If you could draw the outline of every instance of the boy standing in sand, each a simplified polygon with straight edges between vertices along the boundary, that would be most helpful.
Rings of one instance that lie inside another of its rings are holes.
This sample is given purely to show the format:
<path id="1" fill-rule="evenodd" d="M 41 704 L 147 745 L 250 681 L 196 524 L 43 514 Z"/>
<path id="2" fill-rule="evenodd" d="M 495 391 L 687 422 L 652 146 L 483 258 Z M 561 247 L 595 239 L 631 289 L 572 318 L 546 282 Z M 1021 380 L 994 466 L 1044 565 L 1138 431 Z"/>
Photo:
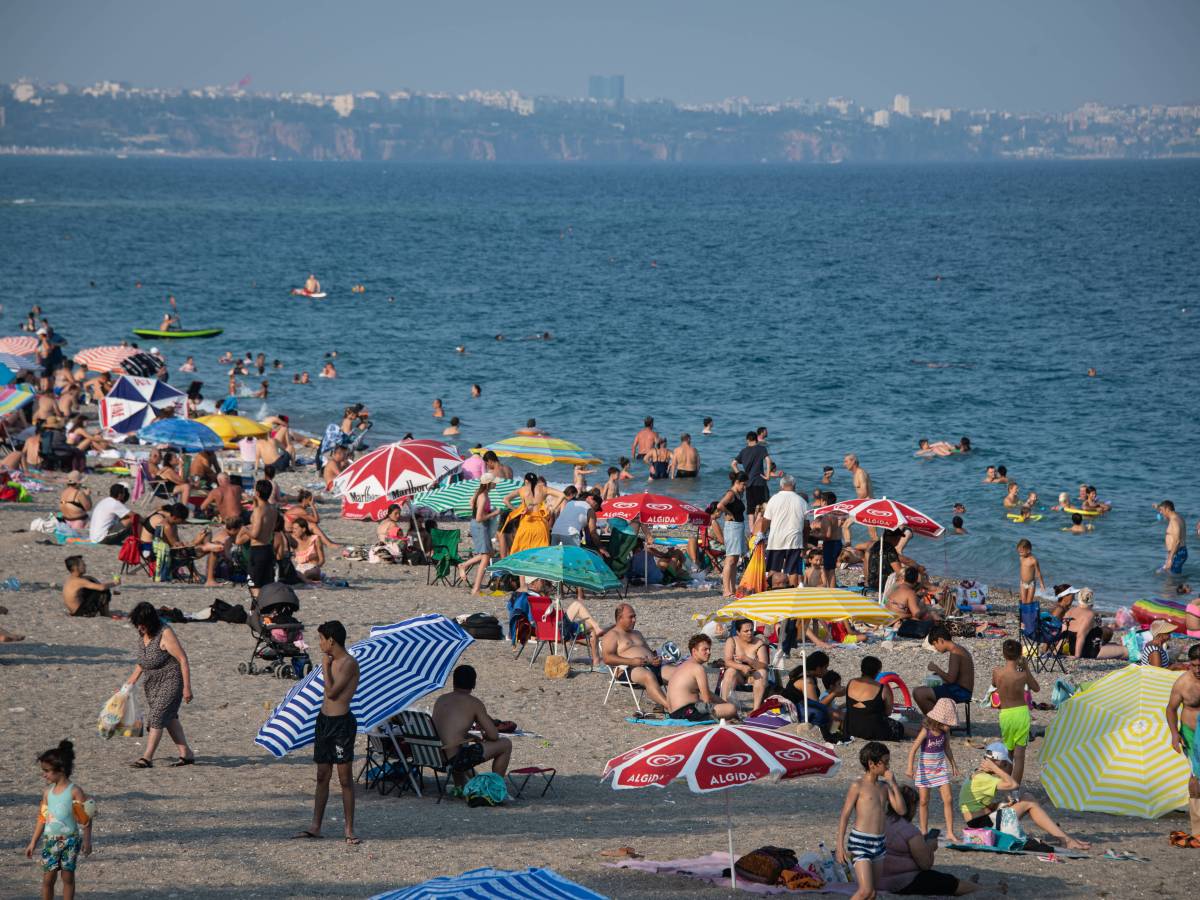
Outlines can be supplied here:
<path id="1" fill-rule="evenodd" d="M 875 885 L 881 880 L 886 847 L 884 830 L 888 805 L 899 814 L 904 814 L 906 806 L 890 770 L 890 752 L 885 744 L 871 740 L 860 750 L 860 762 L 865 771 L 864 775 L 850 785 L 839 820 L 837 846 L 837 860 L 845 866 L 848 854 L 853 864 L 857 889 L 851 900 L 870 900 L 876 896 Z M 852 810 L 855 818 L 855 825 L 846 832 Z"/>
<path id="2" fill-rule="evenodd" d="M 1010 639 L 1003 642 L 1002 653 L 1005 662 L 1003 666 L 993 669 L 992 682 L 996 689 L 1000 702 L 999 722 L 1001 737 L 1012 758 L 1013 764 L 1012 778 L 1018 785 L 1022 782 L 1025 751 L 1029 742 L 1031 726 L 1031 717 L 1024 691 L 1038 692 L 1041 688 L 1031 673 L 1025 668 L 1020 643 L 1016 640 Z"/>
<path id="3" fill-rule="evenodd" d="M 1041 589 L 1045 591 L 1045 585 L 1038 561 L 1032 554 L 1032 543 L 1027 539 L 1021 539 L 1017 544 L 1017 549 L 1020 559 L 1019 579 L 1020 583 L 1019 603 L 1029 603 L 1035 600 L 1035 581 L 1041 585 Z"/>

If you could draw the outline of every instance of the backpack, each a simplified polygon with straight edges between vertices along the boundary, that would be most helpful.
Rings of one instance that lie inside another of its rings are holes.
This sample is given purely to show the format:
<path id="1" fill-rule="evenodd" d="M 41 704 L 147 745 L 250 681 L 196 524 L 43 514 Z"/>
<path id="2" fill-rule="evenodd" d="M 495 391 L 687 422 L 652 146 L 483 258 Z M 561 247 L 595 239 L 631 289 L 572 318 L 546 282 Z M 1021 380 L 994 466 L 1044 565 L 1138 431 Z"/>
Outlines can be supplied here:
<path id="1" fill-rule="evenodd" d="M 489 772 L 472 777 L 463 788 L 463 795 L 470 807 L 477 807 L 481 806 L 492 807 L 502 804 L 507 798 L 507 791 L 503 778 L 495 773 Z"/>
<path id="2" fill-rule="evenodd" d="M 482 613 L 476 613 L 469 616 L 462 624 L 463 629 L 473 637 L 479 640 L 501 640 L 503 636 L 499 621 L 493 615 Z"/>

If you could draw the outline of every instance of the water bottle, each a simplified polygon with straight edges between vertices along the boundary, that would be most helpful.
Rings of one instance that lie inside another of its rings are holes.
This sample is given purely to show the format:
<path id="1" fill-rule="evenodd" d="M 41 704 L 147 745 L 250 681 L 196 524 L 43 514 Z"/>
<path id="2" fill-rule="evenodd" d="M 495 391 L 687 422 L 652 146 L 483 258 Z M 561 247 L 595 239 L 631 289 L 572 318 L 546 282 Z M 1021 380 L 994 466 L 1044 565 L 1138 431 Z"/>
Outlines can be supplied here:
<path id="1" fill-rule="evenodd" d="M 819 841 L 817 854 L 821 868 L 822 876 L 826 884 L 834 883 L 838 881 L 837 873 L 835 864 L 831 854 L 827 849 L 823 841 Z"/>

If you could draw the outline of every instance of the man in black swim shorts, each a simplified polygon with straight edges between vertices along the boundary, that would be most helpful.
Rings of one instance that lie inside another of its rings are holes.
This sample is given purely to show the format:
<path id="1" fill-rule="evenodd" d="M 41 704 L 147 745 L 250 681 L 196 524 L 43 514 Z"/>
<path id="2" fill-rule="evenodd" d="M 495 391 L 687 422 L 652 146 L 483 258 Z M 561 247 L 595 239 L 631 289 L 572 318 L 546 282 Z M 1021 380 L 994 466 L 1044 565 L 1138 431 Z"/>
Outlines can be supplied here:
<path id="1" fill-rule="evenodd" d="M 274 487 L 271 481 L 261 478 L 255 484 L 253 505 L 248 532 L 250 542 L 248 576 L 252 595 L 256 596 L 261 588 L 275 581 L 275 560 L 273 540 L 280 514 L 277 506 L 270 502 Z"/>
<path id="2" fill-rule="evenodd" d="M 323 623 L 318 629 L 320 646 L 323 656 L 321 671 L 324 683 L 324 698 L 315 726 L 314 761 L 318 766 L 312 825 L 293 837 L 314 839 L 322 837 L 321 828 L 333 767 L 337 768 L 343 803 L 346 842 L 352 844 L 361 843 L 353 831 L 354 807 L 354 785 L 352 767 L 357 726 L 356 718 L 350 710 L 350 704 L 358 684 L 359 672 L 357 661 L 345 648 L 346 632 L 343 624 L 336 620 Z"/>

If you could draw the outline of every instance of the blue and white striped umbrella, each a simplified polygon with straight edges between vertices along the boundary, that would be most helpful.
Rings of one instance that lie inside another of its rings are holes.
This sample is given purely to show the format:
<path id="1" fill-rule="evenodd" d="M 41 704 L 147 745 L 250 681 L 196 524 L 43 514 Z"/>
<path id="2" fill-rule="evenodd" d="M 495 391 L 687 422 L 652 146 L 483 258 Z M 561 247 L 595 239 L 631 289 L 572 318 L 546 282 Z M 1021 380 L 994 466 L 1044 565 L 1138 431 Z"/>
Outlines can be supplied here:
<path id="1" fill-rule="evenodd" d="M 438 877 L 411 887 L 376 895 L 370 900 L 418 900 L 443 897 L 466 898 L 517 900 L 554 900 L 559 897 L 568 900 L 605 900 L 604 896 L 571 881 L 549 869 L 531 867 L 521 872 L 490 868 L 475 869 L 458 876 Z"/>
<path id="2" fill-rule="evenodd" d="M 347 648 L 359 664 L 359 682 L 350 706 L 360 732 L 365 732 L 404 709 L 420 698 L 444 685 L 450 672 L 462 653 L 475 640 L 456 623 L 439 614 L 427 614 L 392 625 L 373 627 L 369 637 Z M 254 741 L 277 757 L 314 743 L 316 719 L 324 696 L 323 667 L 317 666 L 309 675 L 295 685 L 260 729 Z"/>

